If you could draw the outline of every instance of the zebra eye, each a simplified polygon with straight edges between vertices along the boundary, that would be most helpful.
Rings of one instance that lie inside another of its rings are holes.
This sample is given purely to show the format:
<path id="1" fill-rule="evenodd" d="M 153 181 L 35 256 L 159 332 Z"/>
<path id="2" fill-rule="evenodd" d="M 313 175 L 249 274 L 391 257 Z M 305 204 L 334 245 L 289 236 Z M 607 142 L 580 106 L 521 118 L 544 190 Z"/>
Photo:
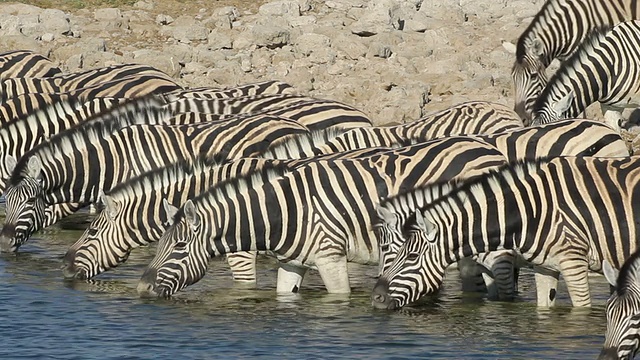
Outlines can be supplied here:
<path id="1" fill-rule="evenodd" d="M 90 228 L 86 230 L 88 231 L 87 232 L 88 236 L 93 237 L 95 237 L 98 233 L 98 229 L 94 228 Z"/>
<path id="2" fill-rule="evenodd" d="M 413 262 L 417 260 L 419 258 L 420 254 L 421 253 L 415 252 L 410 252 L 407 257 L 407 261 L 409 261 Z"/>
<path id="3" fill-rule="evenodd" d="M 185 248 L 187 246 L 188 242 L 186 240 L 182 239 L 176 242 L 174 246 L 176 248 Z"/>

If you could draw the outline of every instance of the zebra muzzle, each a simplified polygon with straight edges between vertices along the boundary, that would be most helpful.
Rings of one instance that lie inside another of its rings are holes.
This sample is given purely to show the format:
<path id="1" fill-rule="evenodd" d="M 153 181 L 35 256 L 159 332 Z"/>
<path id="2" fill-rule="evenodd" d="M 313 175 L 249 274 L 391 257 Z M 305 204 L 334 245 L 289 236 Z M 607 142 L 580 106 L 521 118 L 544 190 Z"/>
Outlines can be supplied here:
<path id="1" fill-rule="evenodd" d="M 388 291 L 389 287 L 387 281 L 380 279 L 374 288 L 371 297 L 372 302 L 372 306 L 377 309 L 390 309 L 392 310 L 396 308 L 396 302 L 388 295 Z"/>

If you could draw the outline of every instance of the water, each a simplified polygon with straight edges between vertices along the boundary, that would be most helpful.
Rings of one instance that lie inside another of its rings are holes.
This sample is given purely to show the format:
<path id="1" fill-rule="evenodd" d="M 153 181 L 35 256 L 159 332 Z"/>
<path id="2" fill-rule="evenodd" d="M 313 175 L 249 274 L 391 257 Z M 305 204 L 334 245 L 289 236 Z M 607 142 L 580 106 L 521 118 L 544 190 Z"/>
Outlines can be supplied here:
<path id="1" fill-rule="evenodd" d="M 332 358 L 404 359 L 417 358 L 440 359 L 595 359 L 602 345 L 605 326 L 604 309 L 608 288 L 603 277 L 594 275 L 591 281 L 595 306 L 591 310 L 571 309 L 565 288 L 559 290 L 559 307 L 552 310 L 536 309 L 532 274 L 526 273 L 522 276 L 520 297 L 513 303 L 491 302 L 476 294 L 462 294 L 455 272 L 450 273 L 440 294 L 429 298 L 420 305 L 397 312 L 373 310 L 368 297 L 375 282 L 376 267 L 351 266 L 353 293 L 349 296 L 326 295 L 318 274 L 310 271 L 299 295 L 278 297 L 275 293 L 275 273 L 271 259 L 261 259 L 257 290 L 234 287 L 225 263 L 215 260 L 207 277 L 169 300 L 144 300 L 137 297 L 135 287 L 145 265 L 152 258 L 154 247 L 144 248 L 134 252 L 126 264 L 92 282 L 72 282 L 63 280 L 60 268 L 62 255 L 81 232 L 56 230 L 39 234 L 22 248 L 20 255 L 0 255 L 0 359 L 150 359 L 169 358 L 192 359 L 231 359 L 258 356 L 281 359 Z"/>

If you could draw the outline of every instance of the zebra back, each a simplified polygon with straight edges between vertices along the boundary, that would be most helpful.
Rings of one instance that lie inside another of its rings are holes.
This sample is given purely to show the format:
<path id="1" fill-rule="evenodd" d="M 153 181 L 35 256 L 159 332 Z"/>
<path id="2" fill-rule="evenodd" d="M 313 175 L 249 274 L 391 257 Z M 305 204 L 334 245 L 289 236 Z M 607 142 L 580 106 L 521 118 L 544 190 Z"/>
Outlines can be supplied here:
<path id="1" fill-rule="evenodd" d="M 16 50 L 0 54 L 0 81 L 10 78 L 37 77 L 52 77 L 60 74 L 61 70 L 57 67 L 47 58 L 39 54 L 37 54 L 29 50 Z"/>
<path id="2" fill-rule="evenodd" d="M 295 90 L 291 85 L 277 80 L 269 80 L 261 82 L 245 84 L 234 87 L 221 89 L 215 88 L 197 88 L 185 89 L 172 92 L 166 94 L 167 98 L 171 101 L 183 98 L 217 99 L 234 98 L 251 96 L 275 94 L 286 94 L 295 95 Z"/>

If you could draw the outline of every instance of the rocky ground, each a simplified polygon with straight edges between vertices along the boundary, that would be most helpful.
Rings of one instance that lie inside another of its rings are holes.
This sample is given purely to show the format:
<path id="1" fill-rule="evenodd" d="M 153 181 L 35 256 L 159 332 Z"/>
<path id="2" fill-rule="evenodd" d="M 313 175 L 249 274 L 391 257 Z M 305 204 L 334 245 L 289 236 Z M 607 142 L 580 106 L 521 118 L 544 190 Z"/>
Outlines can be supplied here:
<path id="1" fill-rule="evenodd" d="M 376 124 L 399 123 L 416 119 L 427 113 L 469 100 L 486 100 L 511 105 L 513 101 L 510 71 L 514 58 L 501 44 L 505 41 L 514 43 L 542 5 L 544 0 L 445 0 L 435 1 L 413 0 L 282 0 L 269 2 L 261 0 L 178 1 L 142 0 L 129 7 L 70 10 L 44 9 L 25 4 L 7 3 L 0 4 L 0 51 L 31 49 L 47 55 L 65 71 L 70 72 L 117 63 L 134 62 L 152 65 L 175 77 L 181 85 L 223 87 L 269 79 L 277 79 L 293 84 L 301 94 L 340 101 L 354 106 L 369 114 Z M 591 117 L 601 117 L 599 109 L 591 107 L 586 114 Z"/>

